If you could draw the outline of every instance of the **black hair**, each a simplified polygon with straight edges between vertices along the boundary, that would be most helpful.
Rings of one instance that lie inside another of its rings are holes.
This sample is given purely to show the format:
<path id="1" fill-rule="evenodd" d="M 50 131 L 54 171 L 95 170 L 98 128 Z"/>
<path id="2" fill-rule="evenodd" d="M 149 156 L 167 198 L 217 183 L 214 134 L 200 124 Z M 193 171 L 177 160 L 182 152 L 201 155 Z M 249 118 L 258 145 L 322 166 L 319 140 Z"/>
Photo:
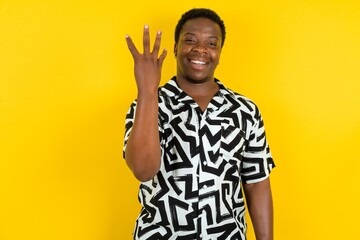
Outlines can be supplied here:
<path id="1" fill-rule="evenodd" d="M 225 39 L 226 34 L 225 27 L 223 20 L 221 19 L 217 13 L 210 9 L 204 8 L 193 8 L 182 15 L 176 26 L 175 31 L 175 43 L 178 43 L 181 30 L 182 30 L 183 26 L 188 20 L 197 18 L 201 18 L 201 17 L 209 19 L 218 24 L 221 30 L 222 34 L 222 38 L 221 47 L 223 47 Z"/>

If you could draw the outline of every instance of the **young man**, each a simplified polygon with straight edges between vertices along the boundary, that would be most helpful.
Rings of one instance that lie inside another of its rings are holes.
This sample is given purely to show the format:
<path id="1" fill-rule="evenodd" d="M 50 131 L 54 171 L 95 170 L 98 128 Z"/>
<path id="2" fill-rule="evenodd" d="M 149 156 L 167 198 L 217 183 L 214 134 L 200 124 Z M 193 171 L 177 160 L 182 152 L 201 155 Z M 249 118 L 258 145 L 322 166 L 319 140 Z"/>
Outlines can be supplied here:
<path id="1" fill-rule="evenodd" d="M 135 76 L 138 91 L 136 100 L 131 106 L 126 118 L 124 158 L 137 179 L 141 181 L 139 196 L 142 210 L 137 220 L 134 232 L 134 239 L 246 239 L 245 207 L 243 193 L 244 192 L 257 240 L 273 240 L 273 210 L 269 176 L 274 165 L 265 136 L 263 121 L 256 105 L 249 99 L 225 87 L 214 75 L 225 39 L 225 27 L 223 22 L 214 11 L 207 9 L 193 9 L 183 14 L 176 27 L 174 51 L 177 63 L 177 73 L 168 83 L 159 88 L 162 64 L 166 56 L 166 49 L 159 55 L 161 32 L 157 33 L 152 51 L 150 45 L 149 28 L 145 25 L 143 40 L 143 54 L 139 52 L 127 34 L 126 41 L 134 60 Z"/>

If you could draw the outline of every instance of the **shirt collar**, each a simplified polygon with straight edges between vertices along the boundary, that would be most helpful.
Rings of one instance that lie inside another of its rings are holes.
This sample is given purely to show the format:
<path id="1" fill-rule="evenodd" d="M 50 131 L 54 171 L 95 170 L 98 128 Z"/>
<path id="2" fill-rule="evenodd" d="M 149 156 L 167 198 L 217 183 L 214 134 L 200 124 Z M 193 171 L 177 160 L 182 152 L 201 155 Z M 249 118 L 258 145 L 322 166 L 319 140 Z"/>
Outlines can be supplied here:
<path id="1" fill-rule="evenodd" d="M 176 76 L 174 76 L 161 88 L 160 93 L 161 95 L 165 95 L 177 101 L 181 102 L 185 104 L 188 104 L 194 107 L 198 107 L 197 103 L 179 87 L 176 81 Z M 208 110 L 213 111 L 219 109 L 226 102 L 227 102 L 226 98 L 229 97 L 233 98 L 234 97 L 234 93 L 223 85 L 220 80 L 219 80 L 215 78 L 215 82 L 219 85 L 219 90 L 214 96 L 210 102 L 207 108 Z"/>

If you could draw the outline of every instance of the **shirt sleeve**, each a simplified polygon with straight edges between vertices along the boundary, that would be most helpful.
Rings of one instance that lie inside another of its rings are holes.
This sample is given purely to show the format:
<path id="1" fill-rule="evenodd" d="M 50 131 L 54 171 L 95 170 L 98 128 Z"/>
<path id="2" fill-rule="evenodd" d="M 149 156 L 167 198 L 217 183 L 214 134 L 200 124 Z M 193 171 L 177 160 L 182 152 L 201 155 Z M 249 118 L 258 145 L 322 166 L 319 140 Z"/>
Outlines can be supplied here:
<path id="1" fill-rule="evenodd" d="M 125 152 L 127 144 L 128 139 L 132 128 L 133 126 L 135 116 L 136 106 L 136 101 L 134 101 L 130 106 L 128 111 L 126 115 L 125 122 L 125 131 L 124 138 L 123 155 L 124 160 L 125 158 Z"/>
<path id="2" fill-rule="evenodd" d="M 128 111 L 126 115 L 125 122 L 125 131 L 124 138 L 123 155 L 124 160 L 125 158 L 125 151 L 127 146 L 127 142 L 134 123 L 136 108 L 137 104 L 136 99 L 130 106 Z M 164 143 L 163 135 L 164 131 L 159 117 L 158 125 L 159 127 L 160 144 L 163 145 Z"/>
<path id="3" fill-rule="evenodd" d="M 242 157 L 241 178 L 244 183 L 254 183 L 259 182 L 267 178 L 272 170 L 275 166 L 270 150 L 266 137 L 264 123 L 260 113 L 257 107 L 255 107 L 255 113 L 253 117 L 253 121 L 249 123 L 249 136 L 243 152 Z"/>

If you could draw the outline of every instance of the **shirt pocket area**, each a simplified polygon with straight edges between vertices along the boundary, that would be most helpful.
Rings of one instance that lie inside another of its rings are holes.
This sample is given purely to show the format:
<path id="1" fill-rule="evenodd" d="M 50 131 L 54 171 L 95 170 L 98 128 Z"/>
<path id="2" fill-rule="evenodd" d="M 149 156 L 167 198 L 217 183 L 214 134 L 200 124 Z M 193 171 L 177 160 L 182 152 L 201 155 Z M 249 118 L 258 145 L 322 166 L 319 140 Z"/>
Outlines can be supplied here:
<path id="1" fill-rule="evenodd" d="M 221 129 L 220 152 L 220 158 L 224 161 L 228 162 L 233 166 L 231 167 L 236 167 L 237 172 L 238 171 L 239 173 L 241 169 L 242 153 L 244 149 L 245 141 L 245 132 L 241 129 L 230 124 L 224 121 L 221 125 Z"/>

